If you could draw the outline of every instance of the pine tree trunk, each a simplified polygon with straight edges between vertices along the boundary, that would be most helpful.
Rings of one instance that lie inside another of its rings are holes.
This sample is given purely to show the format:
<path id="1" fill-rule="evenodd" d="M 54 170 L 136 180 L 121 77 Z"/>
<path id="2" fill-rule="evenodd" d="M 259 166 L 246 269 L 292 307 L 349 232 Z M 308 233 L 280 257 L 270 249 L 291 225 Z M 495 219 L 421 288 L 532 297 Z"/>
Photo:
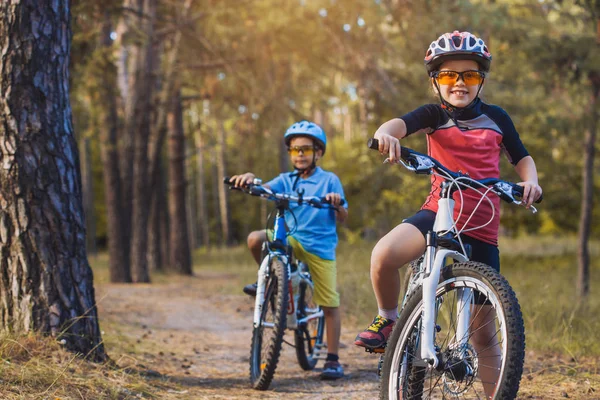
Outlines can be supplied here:
<path id="1" fill-rule="evenodd" d="M 186 182 L 188 186 L 186 192 L 186 211 L 189 218 L 188 229 L 189 247 L 191 251 L 199 247 L 198 235 L 197 212 L 195 195 L 196 191 L 194 186 L 196 181 L 194 174 L 194 167 L 192 161 L 192 156 L 194 151 L 192 143 L 186 137 L 185 144 L 185 154 Z"/>
<path id="2" fill-rule="evenodd" d="M 211 190 L 213 194 L 212 203 L 213 208 L 212 213 L 214 217 L 214 232 L 221 232 L 221 238 L 223 235 L 222 233 L 223 229 L 221 223 L 222 219 L 221 214 L 221 207 L 220 209 L 221 199 L 220 201 L 221 193 L 220 186 L 223 186 L 222 180 L 219 179 L 219 174 L 218 161 L 217 150 L 216 147 L 214 151 L 210 152 L 212 178 L 213 176 L 212 186 Z M 217 242 L 218 239 L 214 241 Z"/>
<path id="3" fill-rule="evenodd" d="M 151 212 L 149 216 L 148 248 L 148 267 L 151 271 L 163 269 L 163 263 L 161 243 L 161 237 L 160 210 L 158 204 L 159 189 L 156 185 L 153 189 L 151 204 Z"/>
<path id="4" fill-rule="evenodd" d="M 201 231 L 201 241 L 204 247 L 208 247 L 210 243 L 209 232 L 208 207 L 205 183 L 204 160 L 204 152 L 201 129 L 197 128 L 195 130 L 196 153 L 197 171 L 197 180 L 196 184 L 197 192 L 197 198 Z"/>
<path id="5" fill-rule="evenodd" d="M 80 138 L 81 169 L 84 211 L 86 222 L 86 247 L 87 253 L 93 255 L 97 253 L 96 246 L 96 229 L 94 209 L 93 181 L 91 155 L 90 141 L 89 137 L 84 136 Z"/>
<path id="6" fill-rule="evenodd" d="M 278 133 L 276 133 L 277 137 L 276 140 L 278 140 L 279 146 L 279 165 L 280 173 L 284 173 L 289 171 L 290 169 L 290 163 L 289 156 L 285 142 L 281 139 L 281 135 Z"/>
<path id="7" fill-rule="evenodd" d="M 360 135 L 365 139 L 369 137 L 368 124 L 368 108 L 367 104 L 368 98 L 368 91 L 365 85 L 359 85 L 358 90 L 358 97 L 359 117 Z"/>
<path id="8" fill-rule="evenodd" d="M 600 76 L 596 76 L 596 80 L 592 79 L 592 86 L 590 125 L 585 134 L 584 163 L 583 176 L 581 212 L 579 226 L 578 270 L 577 283 L 577 295 L 581 300 L 585 300 L 589 294 L 590 262 L 589 249 L 588 245 L 591 229 L 591 224 L 593 205 L 594 169 L 595 147 L 595 143 L 598 125 L 598 99 L 600 92 Z"/>
<path id="9" fill-rule="evenodd" d="M 121 208 L 120 235 L 125 256 L 127 274 L 131 282 L 131 247 L 133 178 L 134 142 L 135 131 L 134 110 L 137 102 L 136 83 L 137 73 L 142 40 L 131 40 L 132 32 L 138 32 L 139 28 L 135 28 L 140 24 L 140 17 L 136 17 L 129 12 L 124 12 L 117 28 L 117 37 L 119 45 L 117 67 L 118 71 L 117 80 L 122 102 L 121 107 L 123 115 L 123 128 L 119 133 L 117 145 L 117 158 L 119 163 L 120 183 L 120 204 Z M 143 6 L 139 0 L 124 0 L 122 6 L 126 9 L 136 10 L 140 15 L 143 11 Z"/>
<path id="10" fill-rule="evenodd" d="M 187 221 L 186 206 L 186 183 L 185 160 L 185 139 L 183 128 L 181 98 L 178 90 L 171 103 L 171 111 L 168 115 L 167 121 L 169 138 L 168 143 L 169 166 L 168 193 L 169 198 L 170 244 L 171 252 L 168 268 L 181 274 L 191 275 L 192 273 Z"/>
<path id="11" fill-rule="evenodd" d="M 225 130 L 222 121 L 219 121 L 218 132 L 217 167 L 218 174 L 219 206 L 221 219 L 222 237 L 222 243 L 226 245 L 230 244 L 230 222 L 228 204 L 228 195 L 226 187 L 223 182 L 226 175 L 225 168 Z"/>
<path id="12" fill-rule="evenodd" d="M 109 56 L 112 43 L 110 36 L 112 30 L 110 15 L 106 12 L 100 34 L 101 49 L 108 54 L 104 57 L 99 58 L 105 64 L 97 69 L 101 75 L 97 77 L 98 81 L 98 86 L 94 92 L 95 107 L 100 111 L 99 119 L 97 123 L 100 133 L 100 146 L 103 169 L 103 178 L 106 212 L 110 278 L 111 282 L 132 282 L 129 258 L 129 252 L 124 239 L 124 217 L 119 165 L 118 142 L 117 92 L 115 88 L 115 83 L 117 79 L 117 71 Z"/>
<path id="13" fill-rule="evenodd" d="M 159 218 L 160 230 L 159 228 L 160 235 L 159 240 L 161 249 L 162 269 L 164 269 L 166 264 L 170 258 L 171 250 L 170 252 L 169 235 L 170 230 L 169 227 L 169 217 L 167 199 L 166 192 L 167 194 L 166 173 L 165 168 L 160 168 L 160 178 L 159 185 L 160 189 L 158 192 L 158 202 Z"/>
<path id="14" fill-rule="evenodd" d="M 132 277 L 134 282 L 150 282 L 149 271 L 147 261 L 148 239 L 148 216 L 150 212 L 151 189 L 149 173 L 148 145 L 151 135 L 152 97 L 154 83 L 153 62 L 154 57 L 153 52 L 154 22 L 156 11 L 156 0 L 144 0 L 144 12 L 145 16 L 142 20 L 141 26 L 146 35 L 143 50 L 139 54 L 139 68 L 136 72 L 135 87 L 135 96 L 137 100 L 135 104 L 134 115 L 134 123 L 135 127 L 134 136 L 133 175 L 131 245 L 131 259 Z"/>
<path id="15" fill-rule="evenodd" d="M 69 93 L 68 65 L 71 37 L 69 1 L 41 2 L 30 0 L 13 0 L 0 3 L 0 109 L 0 152 L 1 156 L 0 181 L 0 319 L 2 329 L 20 333 L 35 331 L 46 332 L 65 340 L 67 348 L 99 361 L 106 358 L 99 328 L 91 268 L 88 263 L 85 244 L 85 225 L 78 151 L 73 132 Z"/>

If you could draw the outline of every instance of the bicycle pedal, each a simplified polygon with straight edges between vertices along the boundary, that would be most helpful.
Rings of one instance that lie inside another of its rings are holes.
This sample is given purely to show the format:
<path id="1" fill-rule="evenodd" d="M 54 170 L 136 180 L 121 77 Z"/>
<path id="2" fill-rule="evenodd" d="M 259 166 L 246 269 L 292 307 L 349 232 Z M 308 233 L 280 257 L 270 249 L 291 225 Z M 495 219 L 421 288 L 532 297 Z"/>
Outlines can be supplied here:
<path id="1" fill-rule="evenodd" d="M 372 353 L 381 354 L 385 353 L 385 347 L 382 347 L 378 348 L 365 348 L 365 351 L 369 353 Z"/>

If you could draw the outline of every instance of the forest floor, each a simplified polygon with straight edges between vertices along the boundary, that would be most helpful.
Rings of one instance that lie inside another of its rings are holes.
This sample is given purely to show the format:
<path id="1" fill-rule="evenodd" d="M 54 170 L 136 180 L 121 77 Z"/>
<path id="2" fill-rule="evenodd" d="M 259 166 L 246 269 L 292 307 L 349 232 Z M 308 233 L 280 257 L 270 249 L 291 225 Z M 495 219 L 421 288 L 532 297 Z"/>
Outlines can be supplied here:
<path id="1" fill-rule="evenodd" d="M 130 395 L 159 398 L 178 399 L 358 399 L 377 398 L 379 384 L 377 374 L 378 356 L 368 354 L 352 344 L 356 333 L 365 327 L 350 323 L 344 323 L 341 342 L 340 359 L 345 369 L 345 377 L 341 380 L 324 382 L 319 379 L 321 361 L 314 371 L 304 372 L 296 362 L 294 349 L 285 344 L 271 388 L 266 393 L 249 389 L 248 366 L 252 319 L 252 300 L 243 294 L 232 294 L 230 290 L 223 290 L 238 280 L 232 273 L 201 271 L 192 278 L 166 277 L 160 282 L 147 285 L 126 285 L 102 283 L 96 286 L 99 312 L 109 355 L 121 367 L 130 367 L 146 379 L 150 387 L 137 394 L 129 388 Z M 574 359 L 560 354 L 544 354 L 528 351 L 519 397 L 523 399 L 600 399 L 600 359 Z"/>

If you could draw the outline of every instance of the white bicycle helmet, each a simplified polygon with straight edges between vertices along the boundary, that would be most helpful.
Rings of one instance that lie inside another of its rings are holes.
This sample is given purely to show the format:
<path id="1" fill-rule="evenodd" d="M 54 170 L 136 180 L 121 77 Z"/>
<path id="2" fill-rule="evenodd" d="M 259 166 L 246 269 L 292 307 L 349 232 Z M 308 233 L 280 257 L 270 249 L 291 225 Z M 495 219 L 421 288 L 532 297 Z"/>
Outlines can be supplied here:
<path id="1" fill-rule="evenodd" d="M 437 70 L 442 63 L 449 60 L 472 60 L 477 62 L 480 66 L 482 71 L 489 72 L 492 57 L 487 47 L 482 39 L 468 32 L 463 32 L 455 31 L 451 33 L 445 33 L 436 40 L 431 43 L 426 53 L 424 61 L 427 71 L 430 75 Z"/>

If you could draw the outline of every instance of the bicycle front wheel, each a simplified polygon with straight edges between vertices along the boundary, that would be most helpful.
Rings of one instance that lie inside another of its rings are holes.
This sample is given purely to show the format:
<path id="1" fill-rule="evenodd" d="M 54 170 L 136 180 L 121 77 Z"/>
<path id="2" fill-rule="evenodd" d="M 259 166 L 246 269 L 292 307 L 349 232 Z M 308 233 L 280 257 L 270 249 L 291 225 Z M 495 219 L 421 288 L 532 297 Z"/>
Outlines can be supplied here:
<path id="1" fill-rule="evenodd" d="M 444 268 L 436 292 L 435 308 L 436 312 L 434 340 L 435 350 L 439 362 L 436 368 L 421 358 L 421 338 L 423 301 L 422 288 L 418 288 L 410 297 L 389 339 L 385 354 L 380 395 L 380 399 L 434 399 L 441 398 L 488 399 L 514 399 L 518 391 L 523 368 L 525 349 L 525 336 L 522 315 L 516 296 L 505 278 L 487 265 L 474 262 L 452 264 Z M 469 323 L 467 329 L 458 329 L 461 321 Z M 468 317 L 461 317 L 461 313 L 468 313 Z"/>
<path id="2" fill-rule="evenodd" d="M 303 370 L 313 370 L 317 363 L 319 354 L 323 347 L 323 338 L 325 322 L 324 321 L 324 316 L 309 319 L 309 320 L 303 323 L 299 323 L 298 327 L 295 331 L 295 344 L 297 359 L 300 365 Z M 301 282 L 299 287 L 298 316 L 299 321 L 310 316 L 321 312 L 320 307 L 313 300 L 313 288 L 312 284 L 305 282 Z"/>
<path id="3" fill-rule="evenodd" d="M 250 362 L 250 379 L 254 389 L 267 390 L 274 376 L 281 350 L 286 324 L 288 297 L 288 274 L 286 266 L 278 259 L 274 257 L 271 261 L 270 268 L 270 273 L 265 284 L 265 293 L 259 326 L 254 327 L 251 347 Z"/>

